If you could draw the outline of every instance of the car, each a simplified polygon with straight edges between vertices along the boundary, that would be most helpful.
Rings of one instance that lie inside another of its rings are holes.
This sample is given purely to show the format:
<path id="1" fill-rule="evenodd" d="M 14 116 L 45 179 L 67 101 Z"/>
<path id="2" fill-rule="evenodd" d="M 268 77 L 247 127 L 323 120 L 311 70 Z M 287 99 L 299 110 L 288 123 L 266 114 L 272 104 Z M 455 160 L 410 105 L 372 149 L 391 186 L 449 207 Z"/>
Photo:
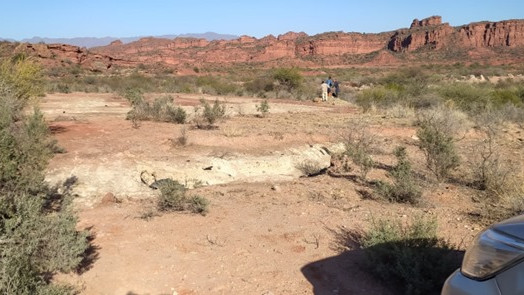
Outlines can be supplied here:
<path id="1" fill-rule="evenodd" d="M 524 294 L 524 215 L 520 215 L 495 224 L 480 232 L 466 251 L 463 259 L 461 268 L 457 270 L 446 279 L 441 292 L 442 295 L 509 295 Z"/>

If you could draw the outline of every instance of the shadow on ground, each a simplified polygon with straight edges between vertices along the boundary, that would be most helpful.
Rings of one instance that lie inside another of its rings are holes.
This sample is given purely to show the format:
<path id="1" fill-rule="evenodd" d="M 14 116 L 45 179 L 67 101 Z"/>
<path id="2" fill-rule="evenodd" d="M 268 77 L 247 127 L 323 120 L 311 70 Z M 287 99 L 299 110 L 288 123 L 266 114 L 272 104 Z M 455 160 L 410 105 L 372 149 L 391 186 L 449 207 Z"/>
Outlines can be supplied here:
<path id="1" fill-rule="evenodd" d="M 306 279 L 312 284 L 314 295 L 339 294 L 349 295 L 354 294 L 384 295 L 405 294 L 440 294 L 441 287 L 447 277 L 460 266 L 465 251 L 462 251 L 440 247 L 424 247 L 420 249 L 406 246 L 406 241 L 385 243 L 376 245 L 365 250 L 360 248 L 355 242 L 355 235 L 346 229 L 331 230 L 335 237 L 332 243 L 332 249 L 340 251 L 339 255 L 316 261 L 303 266 L 301 270 Z M 371 274 L 369 261 L 381 261 L 385 262 L 381 270 L 383 275 Z M 403 259 L 398 264 L 398 257 L 392 257 L 391 252 L 408 259 Z M 403 276 L 399 273 L 403 273 L 413 281 L 403 281 Z M 407 242 L 420 245 L 422 241 L 414 240 Z M 369 254 L 369 250 L 373 251 L 373 258 Z M 430 263 L 417 263 L 423 260 Z"/>

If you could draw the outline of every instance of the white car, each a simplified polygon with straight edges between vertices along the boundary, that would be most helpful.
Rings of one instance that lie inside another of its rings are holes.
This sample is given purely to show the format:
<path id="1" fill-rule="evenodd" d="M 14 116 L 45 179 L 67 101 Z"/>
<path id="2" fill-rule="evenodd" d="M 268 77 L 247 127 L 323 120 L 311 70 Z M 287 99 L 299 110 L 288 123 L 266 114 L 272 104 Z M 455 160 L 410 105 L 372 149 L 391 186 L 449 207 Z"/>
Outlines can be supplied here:
<path id="1" fill-rule="evenodd" d="M 467 249 L 462 263 L 462 267 L 454 272 L 445 282 L 441 294 L 444 295 L 511 295 L 524 294 L 524 215 L 520 215 L 506 220 L 491 226 L 477 235 L 471 246 Z"/>

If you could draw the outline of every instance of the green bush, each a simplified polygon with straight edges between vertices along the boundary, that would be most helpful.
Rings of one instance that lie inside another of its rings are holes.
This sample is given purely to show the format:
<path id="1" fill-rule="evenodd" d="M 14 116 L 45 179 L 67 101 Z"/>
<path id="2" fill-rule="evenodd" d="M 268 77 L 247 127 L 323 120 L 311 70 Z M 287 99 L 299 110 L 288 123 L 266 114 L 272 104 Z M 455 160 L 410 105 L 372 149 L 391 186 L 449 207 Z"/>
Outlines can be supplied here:
<path id="1" fill-rule="evenodd" d="M 76 231 L 77 220 L 71 208 L 72 198 L 71 188 L 75 181 L 68 180 L 59 188 L 50 188 L 44 181 L 45 169 L 53 153 L 55 142 L 49 136 L 49 131 L 42 114 L 35 108 L 32 114 L 24 110 L 33 96 L 40 94 L 38 68 L 26 59 L 1 62 L 0 79 L 0 294 L 73 294 L 72 288 L 48 284 L 56 272 L 69 272 L 75 270 L 83 260 L 85 251 L 88 247 L 87 232 Z M 8 71 L 5 67 L 6 63 L 12 66 Z"/>
<path id="2" fill-rule="evenodd" d="M 274 83 L 273 79 L 263 76 L 265 77 L 258 77 L 253 80 L 248 82 L 244 84 L 244 88 L 245 88 L 247 92 L 255 95 L 262 96 L 266 93 L 274 90 Z"/>
<path id="3" fill-rule="evenodd" d="M 499 108 L 504 105 L 509 104 L 511 104 L 517 106 L 521 106 L 523 105 L 523 101 L 521 97 L 519 97 L 519 93 L 517 93 L 517 91 L 513 89 L 495 89 L 491 94 L 491 101 L 494 106 L 494 107 Z"/>
<path id="4" fill-rule="evenodd" d="M 205 215 L 209 212 L 209 201 L 204 197 L 198 195 L 189 197 L 186 194 L 187 190 L 186 186 L 175 180 L 169 178 L 163 179 L 157 184 L 160 190 L 160 194 L 158 200 L 158 209 L 161 211 L 181 211 L 188 210 L 194 213 Z"/>
<path id="5" fill-rule="evenodd" d="M 27 59 L 23 53 L 15 56 L 10 60 L 4 60 L 0 61 L 0 79 L 2 80 L 0 85 L 9 85 L 12 92 L 14 92 L 14 97 L 18 99 L 21 102 L 26 103 L 31 98 L 39 96 L 43 96 L 43 92 L 44 86 L 42 72 L 39 66 L 28 58 Z"/>
<path id="6" fill-rule="evenodd" d="M 422 195 L 422 194 L 416 180 L 414 178 L 411 168 L 411 163 L 408 158 L 405 147 L 397 147 L 394 152 L 397 159 L 397 164 L 390 173 L 393 178 L 393 184 L 389 184 L 384 182 L 379 182 L 378 187 L 378 191 L 383 197 L 392 202 L 418 204 Z"/>
<path id="7" fill-rule="evenodd" d="M 400 288 L 399 294 L 439 294 L 442 285 L 449 274 L 459 267 L 461 260 L 455 247 L 445 240 L 436 236 L 437 223 L 435 219 L 431 219 L 420 216 L 414 216 L 408 226 L 404 226 L 400 220 L 388 220 L 382 219 L 373 221 L 371 228 L 366 232 L 362 234 L 358 241 L 366 254 L 366 269 L 378 278 L 388 283 L 394 284 L 396 288 Z"/>
<path id="8" fill-rule="evenodd" d="M 446 100 L 453 101 L 455 105 L 459 107 L 460 109 L 469 113 L 476 113 L 480 111 L 483 111 L 489 107 L 490 103 L 490 98 L 489 91 L 487 91 L 485 85 L 472 85 L 464 83 L 456 83 L 452 84 L 446 84 L 442 86 L 438 89 L 439 94 Z"/>
<path id="9" fill-rule="evenodd" d="M 266 117 L 266 116 L 269 111 L 270 107 L 268 102 L 267 99 L 263 101 L 262 101 L 260 105 L 256 105 L 256 110 L 261 113 L 260 114 L 261 117 Z"/>
<path id="10" fill-rule="evenodd" d="M 436 176 L 437 180 L 441 181 L 448 177 L 451 171 L 460 165 L 460 158 L 456 151 L 454 137 L 459 128 L 463 127 L 467 124 L 463 122 L 464 118 L 459 115 L 451 109 L 441 108 L 435 108 L 419 114 L 417 135 L 419 139 L 418 147 L 422 150 L 425 156 L 427 168 Z"/>
<path id="11" fill-rule="evenodd" d="M 203 93 L 207 94 L 218 95 L 223 95 L 235 93 L 237 92 L 237 86 L 228 81 L 222 81 L 221 79 L 211 76 L 205 76 L 201 77 L 198 77 L 196 81 L 196 85 L 201 88 Z"/>
<path id="12" fill-rule="evenodd" d="M 208 128 L 206 129 L 212 128 L 216 121 L 220 119 L 225 117 L 226 106 L 217 99 L 214 102 L 212 106 L 204 99 L 201 99 L 200 102 L 203 109 L 200 113 L 200 107 L 195 107 L 195 114 L 194 121 L 198 128 Z"/>
<path id="13" fill-rule="evenodd" d="M 183 108 L 179 107 L 174 108 L 176 107 L 169 106 L 166 111 L 166 121 L 175 123 L 179 124 L 183 124 L 186 122 L 187 114 L 185 110 Z"/>
<path id="14" fill-rule="evenodd" d="M 350 123 L 351 125 L 347 133 L 347 137 L 345 139 L 345 154 L 350 157 L 355 164 L 359 167 L 362 180 L 365 180 L 367 175 L 374 165 L 374 162 L 371 156 L 371 153 L 374 147 L 375 141 L 374 136 L 370 132 L 367 124 L 362 121 L 355 121 Z"/>
<path id="15" fill-rule="evenodd" d="M 181 124 L 185 123 L 187 116 L 185 110 L 180 107 L 175 107 L 173 104 L 173 98 L 170 96 L 161 97 L 154 100 L 152 105 L 143 99 L 141 95 L 136 92 L 131 92 L 130 96 L 130 100 L 132 103 L 133 108 L 127 113 L 127 119 L 133 121 L 148 120 L 164 122 L 169 122 Z"/>
<path id="16" fill-rule="evenodd" d="M 170 179 L 163 179 L 165 180 L 159 188 L 160 190 L 160 194 L 158 202 L 158 206 L 161 211 L 182 211 L 185 209 L 185 205 L 187 201 L 186 194 L 186 187 L 177 181 Z"/>
<path id="17" fill-rule="evenodd" d="M 204 197 L 200 196 L 196 195 L 198 196 L 192 196 L 188 201 L 188 209 L 193 213 L 204 215 L 206 215 L 209 211 L 209 200 L 208 200 Z"/>
<path id="18" fill-rule="evenodd" d="M 299 89 L 302 84 L 303 80 L 302 76 L 297 68 L 280 68 L 275 70 L 273 74 L 273 79 L 276 81 L 277 99 L 279 90 L 286 90 L 291 93 L 295 90 Z"/>
<path id="19" fill-rule="evenodd" d="M 361 91 L 357 96 L 356 100 L 356 104 L 362 107 L 364 112 L 367 112 L 372 109 L 373 106 L 377 106 L 382 108 L 386 108 L 398 102 L 400 98 L 399 97 L 399 92 L 392 89 L 388 89 L 382 86 L 377 86 L 372 88 Z"/>

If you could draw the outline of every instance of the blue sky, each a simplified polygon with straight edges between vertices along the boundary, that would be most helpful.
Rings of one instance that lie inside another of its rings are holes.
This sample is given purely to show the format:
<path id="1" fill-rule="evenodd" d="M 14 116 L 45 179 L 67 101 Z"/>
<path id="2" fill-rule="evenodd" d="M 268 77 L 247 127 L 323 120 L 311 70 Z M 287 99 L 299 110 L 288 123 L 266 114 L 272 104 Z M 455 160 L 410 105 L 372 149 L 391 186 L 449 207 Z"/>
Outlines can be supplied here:
<path id="1" fill-rule="evenodd" d="M 443 21 L 455 26 L 483 20 L 496 21 L 510 19 L 524 18 L 524 0 L 419 0 L 415 1 L 371 0 L 354 1 L 350 0 L 313 1 L 307 0 L 256 0 L 252 1 L 204 0 L 197 1 L 139 0 L 116 1 L 112 0 L 46 0 L 0 0 L 0 6 L 3 12 L 0 18 L 0 37 L 18 40 L 35 36 L 60 38 L 81 37 L 128 37 L 173 34 L 214 32 L 223 34 L 250 35 L 259 38 L 269 34 L 277 35 L 292 31 L 298 32 L 303 31 L 311 35 L 331 31 L 376 33 L 408 27 L 414 18 L 420 19 L 434 15 L 442 15 Z"/>

